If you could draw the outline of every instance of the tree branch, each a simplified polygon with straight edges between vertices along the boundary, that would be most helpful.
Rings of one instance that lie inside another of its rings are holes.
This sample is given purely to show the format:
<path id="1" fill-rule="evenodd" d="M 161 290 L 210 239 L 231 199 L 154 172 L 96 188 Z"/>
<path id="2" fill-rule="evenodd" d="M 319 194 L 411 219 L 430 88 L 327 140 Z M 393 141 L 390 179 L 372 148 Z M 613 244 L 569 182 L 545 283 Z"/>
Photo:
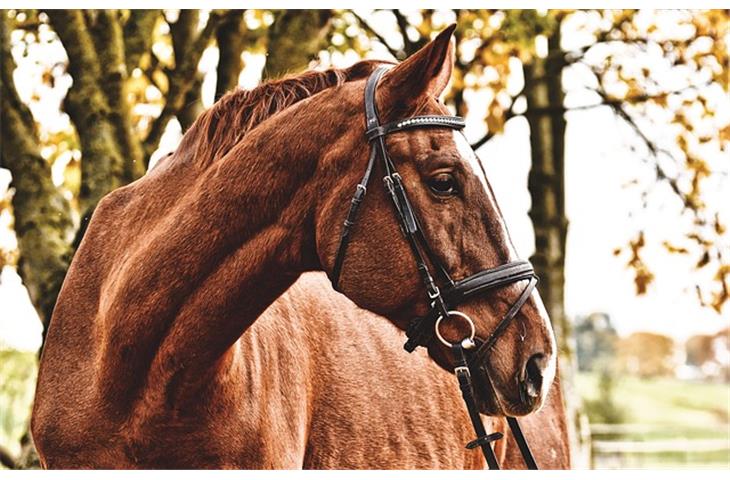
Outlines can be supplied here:
<path id="1" fill-rule="evenodd" d="M 122 28 L 119 18 L 119 12 L 112 10 L 100 10 L 97 16 L 96 24 L 90 30 L 94 38 L 97 54 L 101 69 L 101 88 L 106 98 L 109 108 L 108 118 L 115 130 L 115 138 L 121 154 L 124 167 L 124 174 L 123 183 L 128 183 L 140 177 L 145 173 L 143 149 L 140 139 L 134 132 L 129 102 L 127 100 L 127 86 L 128 72 L 125 61 L 125 46 Z"/>
<path id="2" fill-rule="evenodd" d="M 566 111 L 583 110 L 591 109 L 603 106 L 621 105 L 627 103 L 639 103 L 679 94 L 692 90 L 697 90 L 712 84 L 712 80 L 700 85 L 688 85 L 684 87 L 672 90 L 654 93 L 644 93 L 636 95 L 627 96 L 623 98 L 617 98 L 609 96 L 605 91 L 600 88 L 593 88 L 585 87 L 590 91 L 601 97 L 602 101 L 597 103 L 565 108 Z M 600 73 L 593 72 L 598 76 Z"/>
<path id="3" fill-rule="evenodd" d="M 399 28 L 399 31 L 403 40 L 404 49 L 406 54 L 406 57 L 411 55 L 417 51 L 421 46 L 416 42 L 411 41 L 408 36 L 407 31 L 409 24 L 405 17 L 398 9 L 394 9 L 392 12 L 396 19 L 397 24 Z"/>
<path id="4" fill-rule="evenodd" d="M 215 94 L 215 98 L 218 99 L 224 94 L 238 85 L 238 79 L 243 67 L 243 62 L 241 56 L 243 49 L 243 45 L 245 26 L 243 19 L 244 10 L 230 10 L 224 17 L 216 33 L 216 39 L 219 50 L 219 60 L 217 68 L 217 78 Z"/>
<path id="5" fill-rule="evenodd" d="M 622 119 L 630 126 L 645 145 L 653 157 L 658 160 L 654 163 L 655 171 L 658 178 L 667 182 L 670 187 L 683 203 L 684 209 L 692 211 L 692 205 L 687 196 L 679 187 L 677 178 L 670 176 L 662 166 L 658 159 L 659 155 L 662 154 L 676 162 L 671 152 L 660 148 L 651 140 L 647 136 L 641 129 L 633 118 L 625 109 L 622 104 L 609 103 L 609 105 L 617 116 Z"/>
<path id="6" fill-rule="evenodd" d="M 40 155 L 39 142 L 32 114 L 19 98 L 14 85 L 13 74 L 16 67 L 10 51 L 9 34 L 9 22 L 6 15 L 1 15 L 0 26 L 2 37 L 0 84 L 0 129 L 2 141 L 2 166 L 11 171 L 15 194 L 12 199 L 15 221 L 15 229 L 20 253 L 19 272 L 34 304 L 44 327 L 48 326 L 56 299 L 72 256 L 72 251 L 69 240 L 73 235 L 74 230 L 69 203 L 52 183 L 50 164 Z"/>
<path id="7" fill-rule="evenodd" d="M 361 27 L 368 33 L 373 36 L 383 45 L 384 45 L 389 52 L 394 58 L 398 60 L 402 60 L 406 58 L 406 54 L 404 49 L 399 50 L 392 47 L 390 45 L 387 41 L 384 36 L 379 33 L 363 18 L 359 15 L 353 10 L 349 10 L 356 19 Z"/>
<path id="8" fill-rule="evenodd" d="M 146 53 L 150 51 L 152 45 L 154 29 L 161 12 L 158 10 L 139 10 L 135 9 L 130 11 L 130 16 L 124 26 L 124 36 L 125 62 L 127 73 L 130 74 L 139 64 L 142 56 Z"/>
<path id="9" fill-rule="evenodd" d="M 81 208 L 83 212 L 90 211 L 102 197 L 110 191 L 124 183 L 124 164 L 116 140 L 115 127 L 109 119 L 110 109 L 107 99 L 100 87 L 101 81 L 100 63 L 90 34 L 82 13 L 78 10 L 47 10 L 47 14 L 66 51 L 68 59 L 68 70 L 74 81 L 65 99 L 64 106 L 75 125 L 81 142 L 83 158 L 81 163 L 82 181 L 80 196 Z"/>
<path id="10" fill-rule="evenodd" d="M 185 97 L 194 82 L 198 64 L 202 55 L 222 18 L 221 11 L 211 11 L 207 22 L 202 32 L 191 43 L 189 38 L 178 36 L 178 42 L 174 42 L 176 59 L 175 69 L 168 73 L 169 87 L 166 97 L 166 102 L 160 114 L 155 120 L 144 142 L 145 158 L 145 167 L 148 163 L 150 157 L 158 147 L 159 141 L 163 134 L 169 120 L 180 112 L 185 105 Z M 182 10 L 178 22 L 185 18 L 183 15 L 188 15 L 187 10 Z M 171 28 L 171 33 L 177 31 L 176 35 L 181 35 L 181 30 Z M 188 25 L 192 22 L 185 20 L 183 25 Z M 188 47 L 183 47 L 183 44 L 188 44 Z"/>

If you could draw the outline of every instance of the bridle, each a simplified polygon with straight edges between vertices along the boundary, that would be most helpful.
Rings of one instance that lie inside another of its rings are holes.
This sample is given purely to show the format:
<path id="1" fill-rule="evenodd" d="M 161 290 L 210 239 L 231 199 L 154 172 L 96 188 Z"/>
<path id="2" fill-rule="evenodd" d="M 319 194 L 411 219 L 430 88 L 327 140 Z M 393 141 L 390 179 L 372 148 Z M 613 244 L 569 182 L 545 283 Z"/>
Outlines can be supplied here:
<path id="1" fill-rule="evenodd" d="M 452 349 L 456 360 L 455 371 L 477 438 L 467 444 L 467 448 L 481 448 L 490 469 L 500 468 L 490 443 L 504 437 L 500 432 L 486 434 L 475 399 L 471 379 L 470 366 L 483 362 L 498 339 L 529 298 L 538 281 L 532 265 L 524 260 L 513 261 L 491 269 L 484 270 L 455 282 L 429 246 L 414 210 L 408 200 L 402 179 L 387 151 L 385 137 L 392 133 L 419 128 L 434 127 L 461 130 L 466 125 L 462 117 L 436 115 L 416 116 L 380 125 L 375 97 L 378 81 L 389 67 L 381 66 L 369 76 L 365 89 L 366 137 L 372 148 L 365 172 L 355 191 L 344 225 L 331 276 L 334 288 L 339 291 L 339 282 L 352 228 L 355 224 L 359 208 L 366 194 L 368 184 L 378 158 L 382 160 L 385 173 L 383 181 L 391 200 L 402 231 L 410 247 L 427 294 L 430 310 L 426 316 L 414 320 L 406 330 L 408 339 L 403 348 L 410 352 L 419 346 L 428 346 L 435 334 L 440 341 Z M 528 280 L 528 284 L 488 338 L 483 341 L 475 337 L 474 322 L 465 314 L 455 309 L 460 303 L 479 294 L 515 283 L 522 280 Z M 439 331 L 440 322 L 455 316 L 461 317 L 470 325 L 471 333 L 460 342 L 452 344 L 443 338 Z M 538 469 L 516 418 L 506 417 L 528 469 Z M 438 284 L 431 273 L 429 263 L 435 269 Z M 490 384 L 489 371 L 484 371 Z"/>

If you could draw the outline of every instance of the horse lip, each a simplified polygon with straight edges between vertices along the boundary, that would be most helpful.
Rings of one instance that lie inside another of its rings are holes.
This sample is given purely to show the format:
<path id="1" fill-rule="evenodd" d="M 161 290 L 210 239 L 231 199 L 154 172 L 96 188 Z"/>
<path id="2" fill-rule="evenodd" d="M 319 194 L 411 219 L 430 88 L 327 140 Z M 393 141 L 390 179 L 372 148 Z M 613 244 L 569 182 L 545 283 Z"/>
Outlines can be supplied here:
<path id="1" fill-rule="evenodd" d="M 490 416 L 495 416 L 504 414 L 500 403 L 497 397 L 499 394 L 495 390 L 488 376 L 485 366 L 480 365 L 471 370 L 476 372 L 473 385 L 481 413 Z"/>

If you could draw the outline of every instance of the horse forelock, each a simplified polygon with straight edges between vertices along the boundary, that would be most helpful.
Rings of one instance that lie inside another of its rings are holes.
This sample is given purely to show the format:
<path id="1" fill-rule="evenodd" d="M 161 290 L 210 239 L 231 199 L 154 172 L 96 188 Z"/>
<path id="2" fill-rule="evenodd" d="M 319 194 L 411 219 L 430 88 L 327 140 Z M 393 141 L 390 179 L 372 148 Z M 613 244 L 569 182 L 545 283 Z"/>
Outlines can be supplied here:
<path id="1" fill-rule="evenodd" d="M 341 85 L 347 82 L 366 78 L 381 62 L 366 60 L 344 69 L 329 69 L 322 71 L 312 70 L 299 74 L 268 81 L 250 90 L 238 88 L 227 93 L 197 119 L 186 135 L 181 145 L 192 150 L 198 164 L 207 165 L 222 157 L 228 152 L 243 138 L 245 134 L 267 119 L 293 105 L 327 89 Z"/>

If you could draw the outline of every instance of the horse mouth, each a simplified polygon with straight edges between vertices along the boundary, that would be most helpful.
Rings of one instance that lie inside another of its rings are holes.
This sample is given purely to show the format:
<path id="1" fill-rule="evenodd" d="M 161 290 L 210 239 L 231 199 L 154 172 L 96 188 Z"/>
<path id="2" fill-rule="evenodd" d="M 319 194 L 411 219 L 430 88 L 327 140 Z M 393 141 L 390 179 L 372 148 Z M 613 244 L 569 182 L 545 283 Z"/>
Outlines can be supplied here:
<path id="1" fill-rule="evenodd" d="M 515 377 L 516 382 L 514 386 L 518 397 L 517 401 L 512 401 L 504 396 L 494 385 L 488 372 L 486 365 L 473 365 L 470 369 L 473 373 L 473 386 L 480 412 L 482 414 L 489 416 L 523 416 L 534 412 L 541 405 L 541 394 L 529 385 L 525 384 L 519 376 Z"/>

